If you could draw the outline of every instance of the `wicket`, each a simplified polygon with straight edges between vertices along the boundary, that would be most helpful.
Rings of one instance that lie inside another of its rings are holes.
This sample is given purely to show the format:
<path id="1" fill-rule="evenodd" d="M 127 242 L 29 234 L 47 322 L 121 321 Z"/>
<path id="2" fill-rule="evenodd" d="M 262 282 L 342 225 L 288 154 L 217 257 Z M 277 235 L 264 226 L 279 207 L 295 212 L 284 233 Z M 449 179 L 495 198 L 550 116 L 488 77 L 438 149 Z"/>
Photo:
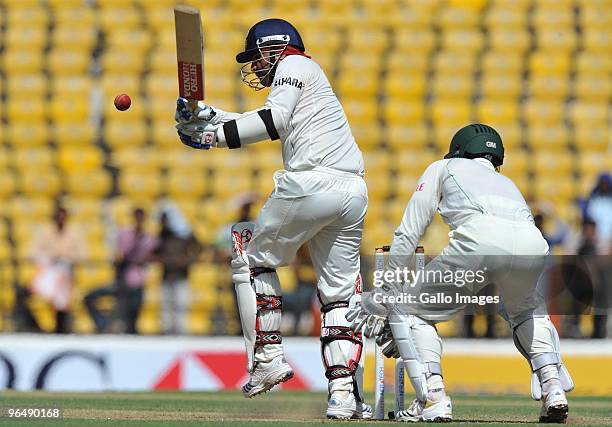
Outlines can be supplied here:
<path id="1" fill-rule="evenodd" d="M 384 405 L 385 379 L 384 356 L 381 347 L 374 343 L 375 351 L 375 387 L 374 418 L 379 420 L 384 419 Z M 398 358 L 395 362 L 394 379 L 394 390 L 395 400 L 394 411 L 389 411 L 388 415 L 389 419 L 394 419 L 398 411 L 404 410 L 405 384 L 404 365 L 402 359 Z M 390 246 L 386 245 L 375 249 L 375 271 L 383 271 L 385 268 L 385 253 L 390 252 Z M 415 270 L 423 270 L 425 267 L 425 255 L 423 246 L 418 246 L 415 251 Z"/>

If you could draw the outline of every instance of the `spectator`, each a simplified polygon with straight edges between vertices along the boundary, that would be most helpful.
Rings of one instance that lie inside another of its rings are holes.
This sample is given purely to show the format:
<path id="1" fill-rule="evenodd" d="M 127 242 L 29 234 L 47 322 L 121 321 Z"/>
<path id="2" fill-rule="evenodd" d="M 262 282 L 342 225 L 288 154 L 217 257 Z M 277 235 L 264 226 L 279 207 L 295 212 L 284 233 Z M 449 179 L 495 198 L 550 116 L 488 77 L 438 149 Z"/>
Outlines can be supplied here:
<path id="1" fill-rule="evenodd" d="M 569 236 L 570 230 L 567 224 L 556 214 L 552 205 L 544 203 L 539 203 L 534 211 L 539 212 L 534 215 L 534 222 L 537 228 L 541 231 L 544 238 L 548 244 L 552 253 L 556 247 L 564 244 Z"/>
<path id="2" fill-rule="evenodd" d="M 156 259 L 162 264 L 163 274 L 161 312 L 162 318 L 162 327 L 165 334 L 187 333 L 187 312 L 189 305 L 188 271 L 190 266 L 198 257 L 201 250 L 201 246 L 194 236 L 185 220 L 177 209 L 165 209 L 160 218 L 159 245 L 155 251 Z"/>
<path id="3" fill-rule="evenodd" d="M 146 278 L 146 271 L 147 265 L 153 257 L 153 252 L 157 246 L 157 239 L 144 231 L 144 226 L 146 215 L 143 209 L 137 207 L 133 212 L 134 224 L 132 228 L 121 230 L 117 239 L 117 252 L 115 261 L 116 279 L 115 284 L 93 291 L 85 297 L 84 302 L 96 326 L 97 332 L 120 332 L 124 331 L 131 334 L 137 333 L 136 324 L 143 301 L 143 290 Z M 117 310 L 120 320 L 114 323 L 97 308 L 97 300 L 105 296 L 112 296 L 116 298 L 117 304 Z"/>
<path id="4" fill-rule="evenodd" d="M 608 173 L 603 173 L 598 177 L 598 181 L 589 198 L 586 205 L 585 213 L 586 218 L 593 220 L 597 225 L 599 244 L 599 249 L 600 253 L 605 254 L 609 253 L 612 240 L 612 176 Z"/>
<path id="5" fill-rule="evenodd" d="M 73 287 L 73 269 L 74 265 L 85 258 L 86 244 L 82 233 L 79 228 L 68 223 L 69 216 L 66 208 L 58 204 L 55 209 L 53 216 L 53 225 L 46 227 L 37 234 L 30 248 L 30 255 L 35 261 L 38 269 L 31 285 L 31 292 L 39 296 L 52 305 L 56 312 L 56 322 L 55 333 L 67 333 L 69 328 L 68 321 L 68 316 Z"/>

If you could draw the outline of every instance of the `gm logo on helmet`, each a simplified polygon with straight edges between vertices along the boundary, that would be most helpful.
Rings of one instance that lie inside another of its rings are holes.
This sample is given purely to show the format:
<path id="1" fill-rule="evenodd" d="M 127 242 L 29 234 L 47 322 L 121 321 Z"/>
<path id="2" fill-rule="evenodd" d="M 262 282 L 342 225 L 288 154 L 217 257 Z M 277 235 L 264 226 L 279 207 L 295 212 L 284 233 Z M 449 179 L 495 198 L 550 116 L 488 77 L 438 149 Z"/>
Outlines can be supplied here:
<path id="1" fill-rule="evenodd" d="M 486 142 L 486 147 L 491 148 L 497 148 L 496 144 L 495 142 L 487 141 Z"/>

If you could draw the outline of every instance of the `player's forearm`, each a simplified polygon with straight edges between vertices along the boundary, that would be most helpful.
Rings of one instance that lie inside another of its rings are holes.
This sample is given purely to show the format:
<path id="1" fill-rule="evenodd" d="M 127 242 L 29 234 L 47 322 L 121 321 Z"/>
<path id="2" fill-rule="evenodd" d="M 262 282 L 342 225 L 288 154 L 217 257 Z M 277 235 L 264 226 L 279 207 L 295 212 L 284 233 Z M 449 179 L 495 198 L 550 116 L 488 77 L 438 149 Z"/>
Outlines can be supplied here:
<path id="1" fill-rule="evenodd" d="M 279 139 L 278 130 L 283 128 L 283 123 L 282 116 L 274 110 L 268 109 L 263 109 L 251 113 L 242 115 L 237 119 L 228 121 L 218 128 L 217 133 L 217 147 L 239 148 L 246 145 L 270 139 L 275 140 Z"/>

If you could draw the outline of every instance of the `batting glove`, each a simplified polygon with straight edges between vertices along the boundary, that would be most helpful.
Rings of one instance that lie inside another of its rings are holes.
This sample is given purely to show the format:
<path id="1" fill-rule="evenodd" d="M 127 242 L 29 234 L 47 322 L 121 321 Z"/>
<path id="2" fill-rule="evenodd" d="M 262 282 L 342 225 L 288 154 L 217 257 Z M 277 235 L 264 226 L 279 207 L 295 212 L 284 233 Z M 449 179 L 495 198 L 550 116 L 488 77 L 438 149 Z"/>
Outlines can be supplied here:
<path id="1" fill-rule="evenodd" d="M 180 97 L 177 100 L 177 106 L 175 116 L 175 121 L 180 124 L 190 123 L 196 120 L 208 123 L 211 123 L 213 119 L 218 113 L 212 107 L 207 105 L 200 101 L 198 102 L 198 106 L 193 110 L 187 99 Z"/>
<path id="2" fill-rule="evenodd" d="M 217 128 L 214 126 L 209 124 L 195 123 L 178 123 L 176 126 L 179 137 L 182 143 L 193 148 L 207 150 L 216 145 L 217 139 Z"/>
<path id="3" fill-rule="evenodd" d="M 373 293 L 367 292 L 360 295 L 353 295 L 349 301 L 349 310 L 345 316 L 347 321 L 351 322 L 351 329 L 355 332 L 363 331 L 364 335 L 369 338 L 377 335 L 381 333 L 384 327 L 388 311 L 385 305 L 374 302 L 373 297 Z"/>
<path id="4" fill-rule="evenodd" d="M 400 354 L 394 339 L 388 320 L 384 325 L 382 332 L 376 337 L 376 342 L 381 349 L 385 357 L 390 358 L 399 358 Z"/>

